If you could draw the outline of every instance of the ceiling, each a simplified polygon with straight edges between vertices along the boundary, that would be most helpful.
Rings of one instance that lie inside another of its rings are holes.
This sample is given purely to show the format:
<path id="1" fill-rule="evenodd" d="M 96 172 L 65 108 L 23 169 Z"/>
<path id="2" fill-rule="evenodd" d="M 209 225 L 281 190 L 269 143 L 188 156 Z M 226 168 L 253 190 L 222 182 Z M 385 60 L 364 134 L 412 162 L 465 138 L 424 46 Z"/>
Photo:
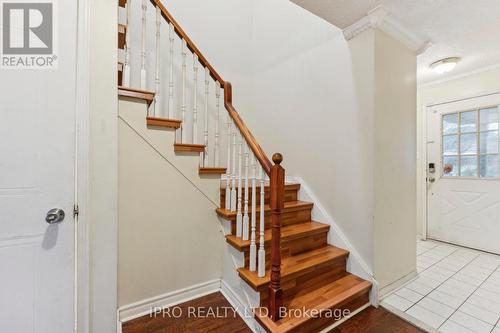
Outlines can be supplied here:
<path id="1" fill-rule="evenodd" d="M 342 29 L 346 28 L 366 15 L 368 12 L 381 4 L 382 0 L 334 0 L 291 0 L 291 1 L 304 8 L 321 17 L 327 21 Z"/>
<path id="2" fill-rule="evenodd" d="M 418 79 L 420 84 L 478 70 L 500 64 L 500 0 L 495 0 L 292 0 L 292 1 L 337 26 L 343 29 L 359 20 L 371 10 L 380 5 L 395 18 L 408 30 L 423 40 L 431 42 L 432 46 L 418 56 Z M 436 74 L 428 68 L 432 62 L 451 56 L 457 56 L 463 58 L 454 71 L 444 74 Z"/>

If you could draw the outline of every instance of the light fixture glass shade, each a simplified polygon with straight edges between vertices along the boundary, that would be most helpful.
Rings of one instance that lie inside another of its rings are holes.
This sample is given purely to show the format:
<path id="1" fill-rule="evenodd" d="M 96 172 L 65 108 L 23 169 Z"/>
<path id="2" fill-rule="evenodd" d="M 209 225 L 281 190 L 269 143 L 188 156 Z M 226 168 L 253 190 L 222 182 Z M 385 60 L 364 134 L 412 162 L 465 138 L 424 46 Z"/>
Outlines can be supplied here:
<path id="1" fill-rule="evenodd" d="M 437 73 L 440 74 L 446 73 L 452 71 L 460 60 L 460 58 L 456 57 L 449 57 L 451 58 L 446 58 L 435 62 L 430 65 L 430 68 Z"/>

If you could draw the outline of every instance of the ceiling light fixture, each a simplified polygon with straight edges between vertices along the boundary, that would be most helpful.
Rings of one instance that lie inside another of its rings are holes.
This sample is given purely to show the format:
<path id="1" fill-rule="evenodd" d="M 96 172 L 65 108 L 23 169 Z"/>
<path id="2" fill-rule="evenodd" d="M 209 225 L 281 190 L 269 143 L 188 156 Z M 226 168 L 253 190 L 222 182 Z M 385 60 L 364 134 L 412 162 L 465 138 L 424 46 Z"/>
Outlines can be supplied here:
<path id="1" fill-rule="evenodd" d="M 442 59 L 431 64 L 430 68 L 437 73 L 440 74 L 446 73 L 451 71 L 455 68 L 457 64 L 461 59 L 462 58 L 456 57 L 450 57 L 448 58 Z"/>

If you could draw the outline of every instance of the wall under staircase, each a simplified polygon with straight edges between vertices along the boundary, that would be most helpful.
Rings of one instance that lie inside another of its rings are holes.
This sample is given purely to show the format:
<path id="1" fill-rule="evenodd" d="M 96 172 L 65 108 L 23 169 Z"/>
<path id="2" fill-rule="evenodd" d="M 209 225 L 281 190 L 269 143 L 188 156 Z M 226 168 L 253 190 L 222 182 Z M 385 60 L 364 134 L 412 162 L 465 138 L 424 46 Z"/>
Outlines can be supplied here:
<path id="1" fill-rule="evenodd" d="M 214 211 L 218 206 L 220 177 L 198 176 L 199 154 L 175 154 L 173 148 L 175 133 L 173 129 L 159 128 L 147 129 L 146 120 L 147 103 L 121 99 L 119 103 L 119 117 L 118 121 L 119 141 L 119 278 L 118 302 L 125 316 L 134 316 L 142 312 L 141 305 L 148 305 L 156 301 L 162 302 L 162 296 L 186 288 L 220 279 L 222 267 L 222 251 L 225 243 L 220 223 Z"/>

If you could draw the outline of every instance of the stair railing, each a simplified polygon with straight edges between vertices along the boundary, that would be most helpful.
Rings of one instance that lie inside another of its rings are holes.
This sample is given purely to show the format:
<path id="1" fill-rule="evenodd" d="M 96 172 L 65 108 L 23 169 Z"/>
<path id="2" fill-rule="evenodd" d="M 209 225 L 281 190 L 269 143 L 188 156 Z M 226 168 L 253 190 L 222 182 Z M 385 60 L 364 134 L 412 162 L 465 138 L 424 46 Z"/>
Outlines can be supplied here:
<path id="1" fill-rule="evenodd" d="M 198 120 L 203 115 L 203 142 L 204 150 L 200 154 L 200 168 L 215 169 L 220 168 L 221 154 L 227 153 L 226 158 L 227 164 L 222 179 L 225 183 L 226 199 L 224 208 L 236 213 L 236 236 L 246 240 L 250 240 L 249 269 L 257 273 L 260 278 L 266 275 L 265 228 L 265 192 L 266 176 L 269 177 L 271 221 L 271 251 L 268 314 L 275 321 L 279 319 L 280 309 L 283 304 L 283 292 L 281 288 L 281 217 L 284 201 L 285 171 L 281 165 L 283 158 L 279 153 L 274 154 L 271 162 L 238 113 L 232 103 L 232 87 L 230 82 L 224 81 L 173 17 L 159 0 L 150 0 L 155 10 L 155 58 L 153 88 L 155 95 L 154 104 L 148 112 L 148 117 L 160 117 L 183 120 L 176 139 L 182 144 L 201 145 L 198 141 Z M 148 45 L 147 30 L 148 8 L 146 0 L 127 0 L 125 5 L 127 30 L 123 78 L 122 86 L 130 87 L 134 71 L 131 54 L 132 50 L 140 50 L 140 61 L 138 74 L 141 90 L 148 90 L 147 59 Z M 168 23 L 168 78 L 161 80 L 161 67 L 164 63 L 161 52 L 161 17 Z M 176 36 L 180 39 L 181 52 L 180 69 L 181 74 L 180 87 L 176 87 L 174 59 Z M 136 1 L 140 1 L 141 19 L 141 27 L 130 27 L 131 5 Z M 220 103 L 221 89 L 223 90 L 224 106 L 227 111 L 226 136 L 220 134 Z M 140 46 L 131 48 L 131 39 L 128 34 L 135 28 L 139 30 L 141 38 Z M 203 95 L 198 96 L 199 64 L 204 68 Z M 168 95 L 165 103 L 161 103 L 162 82 L 168 81 Z M 215 115 L 210 114 L 210 90 L 212 86 L 215 98 Z M 209 122 L 214 120 L 215 126 L 214 140 L 210 140 Z M 180 89 L 181 99 L 177 106 L 174 100 L 176 89 Z M 198 112 L 198 102 L 203 99 L 203 112 Z M 188 52 L 192 59 L 193 66 L 188 66 Z M 192 106 L 188 109 L 188 94 L 192 97 L 191 102 Z M 192 84 L 193 90 L 188 92 L 188 79 Z M 258 195 L 260 200 L 260 213 L 257 210 Z M 228 149 L 220 149 L 225 140 Z M 192 69 L 192 77 L 188 76 L 188 68 Z M 187 117 L 192 116 L 190 125 Z M 261 192 L 256 192 L 259 185 Z M 126 1 L 120 1 L 121 6 Z"/>

